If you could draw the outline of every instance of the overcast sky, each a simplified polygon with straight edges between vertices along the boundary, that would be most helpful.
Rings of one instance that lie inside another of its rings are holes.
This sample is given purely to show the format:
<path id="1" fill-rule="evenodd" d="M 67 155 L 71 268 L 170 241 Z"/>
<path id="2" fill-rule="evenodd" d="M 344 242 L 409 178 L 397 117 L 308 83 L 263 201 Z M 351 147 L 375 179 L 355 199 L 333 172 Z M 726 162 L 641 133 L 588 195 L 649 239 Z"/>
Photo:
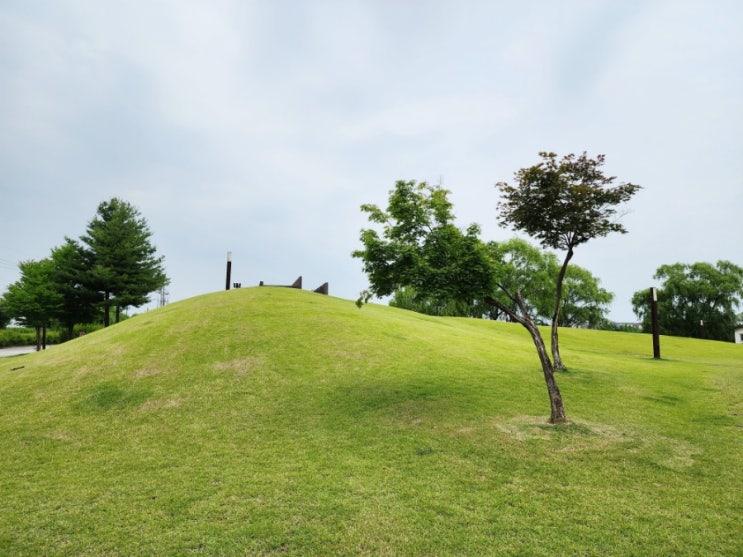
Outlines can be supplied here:
<path id="1" fill-rule="evenodd" d="M 224 288 L 226 251 L 233 251 L 233 280 L 250 287 L 260 282 L 288 284 L 301 274 L 308 289 L 329 281 L 331 295 L 353 299 L 368 285 L 360 263 L 349 254 L 360 247 L 359 230 L 368 224 L 359 207 L 363 202 L 383 205 L 398 178 L 441 183 L 450 190 L 459 226 L 480 223 L 484 240 L 506 240 L 515 234 L 496 225 L 497 181 L 511 181 L 516 170 L 539 162 L 538 152 L 606 154 L 606 173 L 642 186 L 621 220 L 630 233 L 592 241 L 576 249 L 574 263 L 590 269 L 616 297 L 609 317 L 619 321 L 635 321 L 629 300 L 634 291 L 654 285 L 653 273 L 663 263 L 727 260 L 743 266 L 743 31 L 743 4 L 739 0 L 377 1 L 213 1 L 1 0 L 0 5 L 0 293 L 19 277 L 17 262 L 48 257 L 51 248 L 82 234 L 100 202 L 117 196 L 135 205 L 148 221 L 159 253 L 165 256 L 171 302 Z"/>

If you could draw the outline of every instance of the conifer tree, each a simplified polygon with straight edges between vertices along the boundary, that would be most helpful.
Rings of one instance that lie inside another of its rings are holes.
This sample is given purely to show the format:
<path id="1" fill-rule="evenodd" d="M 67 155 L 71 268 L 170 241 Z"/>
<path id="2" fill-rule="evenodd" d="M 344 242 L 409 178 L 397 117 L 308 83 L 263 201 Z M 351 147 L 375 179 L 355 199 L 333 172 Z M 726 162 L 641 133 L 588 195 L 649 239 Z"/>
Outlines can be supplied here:
<path id="1" fill-rule="evenodd" d="M 100 203 L 95 217 L 87 226 L 86 234 L 81 237 L 86 255 L 88 269 L 87 286 L 99 292 L 106 327 L 110 322 L 110 309 L 115 308 L 118 323 L 121 310 L 129 306 L 139 307 L 149 300 L 148 295 L 169 282 L 163 268 L 164 257 L 156 255 L 156 249 L 150 242 L 151 232 L 145 219 L 134 206 L 117 198 Z"/>

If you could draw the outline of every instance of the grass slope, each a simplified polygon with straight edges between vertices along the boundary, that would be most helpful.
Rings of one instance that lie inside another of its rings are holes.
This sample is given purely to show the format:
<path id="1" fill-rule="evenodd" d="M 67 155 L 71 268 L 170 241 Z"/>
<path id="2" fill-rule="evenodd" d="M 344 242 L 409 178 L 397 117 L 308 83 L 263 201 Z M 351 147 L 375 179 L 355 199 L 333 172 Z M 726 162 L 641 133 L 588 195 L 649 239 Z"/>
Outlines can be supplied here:
<path id="1" fill-rule="evenodd" d="M 527 334 L 520 326 L 497 322 L 429 317 L 372 304 L 358 311 L 353 302 L 290 289 L 252 288 L 207 295 L 176 303 L 41 353 L 0 360 L 0 554 L 6 555 L 451 555 L 658 555 L 743 554 L 741 535 L 743 346 L 663 337 L 661 361 L 653 361 L 651 341 L 647 335 L 562 330 L 563 356 L 571 371 L 557 375 L 571 424 L 548 426 L 549 403 L 538 362 Z"/>

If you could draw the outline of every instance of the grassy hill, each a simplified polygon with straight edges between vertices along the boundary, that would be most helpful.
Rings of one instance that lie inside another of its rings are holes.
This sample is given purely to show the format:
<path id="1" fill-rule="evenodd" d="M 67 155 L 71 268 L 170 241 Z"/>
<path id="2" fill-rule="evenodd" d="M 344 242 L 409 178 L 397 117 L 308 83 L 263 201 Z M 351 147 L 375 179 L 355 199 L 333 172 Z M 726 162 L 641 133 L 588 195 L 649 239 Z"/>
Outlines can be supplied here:
<path id="1" fill-rule="evenodd" d="M 549 404 L 539 364 L 527 333 L 518 324 L 430 317 L 373 304 L 357 310 L 353 302 L 291 289 L 252 288 L 212 294 L 176 303 L 43 352 L 0 360 L 0 555 L 714 555 L 743 555 L 740 520 L 743 513 L 743 347 L 720 342 L 662 338 L 663 361 L 653 361 L 651 339 L 646 335 L 563 329 L 562 354 L 571 371 L 557 374 L 571 424 L 548 426 Z"/>

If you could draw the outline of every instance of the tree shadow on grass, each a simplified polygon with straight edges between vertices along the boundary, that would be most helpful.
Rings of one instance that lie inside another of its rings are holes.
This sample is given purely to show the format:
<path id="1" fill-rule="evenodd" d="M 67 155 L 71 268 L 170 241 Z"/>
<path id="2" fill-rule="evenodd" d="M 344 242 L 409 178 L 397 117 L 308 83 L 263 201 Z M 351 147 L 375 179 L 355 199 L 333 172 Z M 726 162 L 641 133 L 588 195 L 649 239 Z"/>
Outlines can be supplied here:
<path id="1" fill-rule="evenodd" d="M 151 394 L 149 391 L 126 384 L 109 381 L 87 389 L 83 392 L 78 400 L 73 403 L 73 408 L 80 413 L 95 413 L 116 410 L 120 410 L 138 406 L 147 400 Z"/>

